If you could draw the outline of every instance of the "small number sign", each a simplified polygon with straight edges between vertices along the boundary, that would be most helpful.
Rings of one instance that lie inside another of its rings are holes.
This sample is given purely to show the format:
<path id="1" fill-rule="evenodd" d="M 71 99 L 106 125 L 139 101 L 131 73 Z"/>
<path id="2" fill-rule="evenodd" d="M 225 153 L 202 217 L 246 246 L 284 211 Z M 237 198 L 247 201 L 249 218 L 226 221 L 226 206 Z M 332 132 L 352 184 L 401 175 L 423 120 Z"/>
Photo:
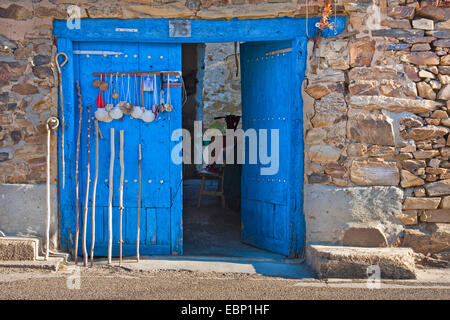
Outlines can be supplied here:
<path id="1" fill-rule="evenodd" d="M 191 21 L 187 20 L 171 20 L 173 21 L 169 21 L 169 33 L 170 37 L 191 37 Z"/>

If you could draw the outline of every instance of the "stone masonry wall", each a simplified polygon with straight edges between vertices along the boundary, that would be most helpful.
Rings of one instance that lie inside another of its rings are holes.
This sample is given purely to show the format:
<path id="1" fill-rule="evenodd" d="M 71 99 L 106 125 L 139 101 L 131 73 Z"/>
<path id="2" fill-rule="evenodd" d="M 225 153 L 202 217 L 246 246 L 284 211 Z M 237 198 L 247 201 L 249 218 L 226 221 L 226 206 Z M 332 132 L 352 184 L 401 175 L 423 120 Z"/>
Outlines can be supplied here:
<path id="1" fill-rule="evenodd" d="M 222 124 L 224 129 L 226 128 L 225 120 L 217 121 L 213 117 L 225 116 L 230 114 L 242 116 L 241 107 L 241 81 L 240 64 L 236 65 L 235 58 L 234 43 L 211 43 L 206 45 L 205 60 L 204 84 L 203 97 L 203 127 L 206 129 L 216 122 Z M 239 46 L 236 52 L 239 60 Z M 238 73 L 236 75 L 236 69 L 238 69 Z"/>
<path id="2" fill-rule="evenodd" d="M 349 244 L 405 245 L 425 254 L 436 253 L 450 249 L 450 174 L 449 102 L 450 94 L 450 7 L 442 1 L 438 4 L 434 1 L 389 1 L 379 2 L 377 7 L 372 7 L 372 1 L 345 2 L 344 6 L 349 20 L 347 31 L 336 38 L 322 39 L 319 44 L 310 42 L 308 72 L 304 97 L 306 159 L 305 172 L 306 184 L 336 186 L 331 190 L 346 190 L 347 194 L 354 193 L 356 186 L 364 186 L 373 190 L 379 186 L 392 186 L 403 191 L 401 207 L 385 211 L 384 218 L 371 219 L 374 209 L 383 206 L 372 198 L 347 221 L 340 238 L 329 242 Z M 318 219 L 316 206 L 308 204 L 310 214 L 307 218 L 307 224 L 314 226 Z M 398 226 L 398 221 L 403 225 L 400 233 L 398 228 L 389 228 L 395 231 L 396 241 L 388 241 L 392 233 L 386 233 L 386 226 Z M 355 207 L 350 202 L 362 201 L 356 196 L 348 199 L 347 212 Z M 386 201 L 391 202 L 396 191 L 392 190 L 384 195 Z M 310 194 L 314 188 L 307 185 L 305 199 L 315 199 Z M 315 187 L 316 193 L 333 195 L 325 189 Z M 328 209 L 332 209 L 335 204 L 332 200 Z M 391 221 L 393 215 L 397 221 Z"/>
<path id="3" fill-rule="evenodd" d="M 450 9 L 446 0 L 363 0 L 357 1 L 339 0 L 338 13 L 347 16 L 347 29 L 338 37 L 310 41 L 307 79 L 304 84 L 305 170 L 305 211 L 308 240 L 355 245 L 355 239 L 367 239 L 362 245 L 405 245 L 428 255 L 450 250 L 450 143 L 449 139 L 450 55 Z M 72 4 L 80 5 L 83 18 L 151 18 L 226 19 L 230 18 L 305 17 L 306 0 L 189 0 L 185 1 L 163 0 L 18 0 L 0 2 L 0 183 L 42 183 L 45 179 L 45 120 L 57 110 L 57 80 L 54 59 L 56 50 L 52 33 L 53 19 L 67 19 L 66 8 Z M 319 14 L 322 0 L 309 0 L 309 16 Z M 324 236 L 329 230 L 320 221 L 334 221 L 333 237 Z M 337 202 L 339 210 L 333 210 L 333 197 L 349 200 Z"/>

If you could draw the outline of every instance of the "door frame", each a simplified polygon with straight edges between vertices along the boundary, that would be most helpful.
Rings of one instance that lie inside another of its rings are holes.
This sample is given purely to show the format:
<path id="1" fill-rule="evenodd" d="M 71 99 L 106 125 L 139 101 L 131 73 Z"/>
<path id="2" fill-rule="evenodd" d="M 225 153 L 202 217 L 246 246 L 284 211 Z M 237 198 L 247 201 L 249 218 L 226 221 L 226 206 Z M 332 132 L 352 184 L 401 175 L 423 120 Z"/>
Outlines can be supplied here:
<path id="1" fill-rule="evenodd" d="M 294 145 L 291 154 L 291 163 L 303 164 L 304 149 L 303 142 L 303 118 L 302 83 L 305 77 L 307 54 L 307 34 L 314 35 L 317 29 L 315 25 L 321 19 L 318 17 L 308 19 L 283 17 L 283 18 L 247 19 L 215 20 L 188 20 L 191 25 L 191 37 L 171 37 L 169 33 L 169 22 L 176 21 L 187 21 L 183 19 L 131 19 L 127 20 L 115 19 L 81 19 L 80 29 L 70 29 L 66 20 L 54 20 L 53 32 L 57 40 L 57 51 L 66 53 L 69 62 L 62 69 L 64 105 L 64 113 L 66 126 L 65 130 L 66 168 L 74 167 L 76 144 L 75 115 L 76 97 L 75 88 L 73 82 L 75 76 L 73 58 L 73 42 L 86 42 L 93 41 L 164 43 L 204 43 L 291 40 L 293 44 L 293 52 L 302 52 L 298 56 L 296 77 L 293 82 L 294 90 L 292 109 L 289 113 L 293 114 L 292 134 L 297 137 L 298 144 Z M 304 239 L 303 193 L 303 165 L 290 167 L 291 176 L 296 178 L 290 179 L 290 189 L 296 191 L 289 204 L 291 224 L 290 236 L 292 249 L 289 256 L 297 256 L 303 251 Z M 60 243 L 71 243 L 69 228 L 75 225 L 75 216 L 69 214 L 75 210 L 75 188 L 74 183 L 68 183 L 62 188 L 60 143 L 58 143 L 58 161 L 59 165 L 58 180 L 58 200 Z M 181 255 L 183 251 L 182 244 L 183 237 L 182 232 L 171 233 L 171 255 Z M 345 29 L 346 17 L 335 17 L 336 34 L 333 30 L 324 30 L 321 36 L 326 37 L 334 36 L 340 33 Z M 74 181 L 73 172 L 66 169 L 66 181 Z M 176 196 L 181 197 L 183 193 L 179 191 Z M 58 103 L 58 113 L 62 112 Z M 70 210 L 60 210 L 63 208 L 70 208 Z M 61 131 L 60 126 L 58 132 L 60 137 Z"/>

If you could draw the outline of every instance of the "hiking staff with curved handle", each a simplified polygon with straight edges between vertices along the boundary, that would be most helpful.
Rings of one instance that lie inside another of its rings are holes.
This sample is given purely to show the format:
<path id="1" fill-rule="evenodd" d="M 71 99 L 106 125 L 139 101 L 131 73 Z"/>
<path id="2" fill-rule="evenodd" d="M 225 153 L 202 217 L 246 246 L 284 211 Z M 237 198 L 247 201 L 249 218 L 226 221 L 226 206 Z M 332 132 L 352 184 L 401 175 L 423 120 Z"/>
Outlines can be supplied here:
<path id="1" fill-rule="evenodd" d="M 62 169 L 62 187 L 64 190 L 65 184 L 65 162 L 64 141 L 64 133 L 65 125 L 63 97 L 62 82 L 62 77 L 61 68 L 68 62 L 68 58 L 66 54 L 62 52 L 61 52 L 56 55 L 55 60 L 56 65 L 58 70 L 59 78 L 60 97 L 61 103 L 61 147 Z M 62 56 L 66 59 L 61 63 L 63 64 L 59 64 L 58 59 L 61 55 Z"/>
<path id="2" fill-rule="evenodd" d="M 51 158 L 50 160 L 51 154 L 51 132 L 57 129 L 59 125 L 59 119 L 56 117 L 51 117 L 46 121 L 47 135 L 47 166 L 46 193 L 47 212 L 46 217 L 46 243 L 45 260 L 47 261 L 49 257 L 50 247 L 49 249 L 50 243 L 50 229 L 51 211 L 50 188 L 50 164 Z"/>

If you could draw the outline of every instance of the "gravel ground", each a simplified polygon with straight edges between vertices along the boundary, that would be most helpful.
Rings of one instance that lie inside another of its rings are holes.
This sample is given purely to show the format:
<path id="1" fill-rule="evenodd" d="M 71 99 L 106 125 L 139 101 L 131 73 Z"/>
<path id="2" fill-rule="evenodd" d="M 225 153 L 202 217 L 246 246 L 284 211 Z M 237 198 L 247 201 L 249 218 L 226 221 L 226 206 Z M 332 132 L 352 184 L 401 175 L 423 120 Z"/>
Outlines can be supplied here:
<path id="1" fill-rule="evenodd" d="M 267 277 L 258 275 L 238 274 L 206 273 L 183 271 L 159 271 L 145 272 L 133 271 L 113 266 L 97 266 L 93 268 L 81 268 L 80 289 L 68 289 L 67 283 L 75 286 L 73 266 L 68 266 L 57 272 L 47 272 L 34 270 L 0 269 L 0 299 L 139 299 L 217 299 L 221 300 L 246 299 L 270 299 L 281 300 L 324 299 L 418 299 L 422 300 L 433 299 L 450 299 L 450 283 L 421 283 L 413 281 L 388 281 L 383 283 L 381 289 L 371 290 L 367 289 L 365 282 L 357 281 L 331 281 L 327 282 L 311 279 L 297 280 Z"/>

